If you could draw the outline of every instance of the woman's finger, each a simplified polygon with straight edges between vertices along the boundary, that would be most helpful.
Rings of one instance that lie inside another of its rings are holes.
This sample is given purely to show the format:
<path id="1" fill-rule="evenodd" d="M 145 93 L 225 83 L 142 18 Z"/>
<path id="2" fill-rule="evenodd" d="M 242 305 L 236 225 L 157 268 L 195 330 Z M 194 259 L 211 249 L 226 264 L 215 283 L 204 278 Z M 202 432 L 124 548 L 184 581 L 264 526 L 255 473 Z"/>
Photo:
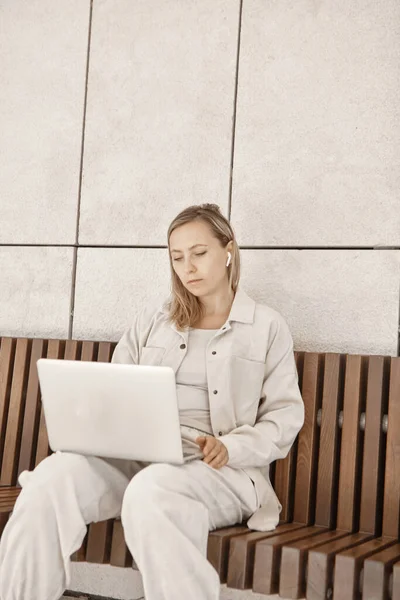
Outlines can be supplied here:
<path id="1" fill-rule="evenodd" d="M 215 447 L 211 449 L 209 453 L 207 454 L 203 460 L 208 464 L 220 454 L 220 449 L 217 444 Z"/>
<path id="2" fill-rule="evenodd" d="M 208 436 L 206 438 L 205 444 L 203 448 L 203 452 L 204 456 L 207 456 L 217 445 L 217 441 L 214 437 Z"/>
<path id="3" fill-rule="evenodd" d="M 217 469 L 221 468 L 227 464 L 227 457 L 224 455 L 223 454 L 221 459 L 219 455 L 210 463 L 209 462 L 209 466 L 213 468 Z"/>

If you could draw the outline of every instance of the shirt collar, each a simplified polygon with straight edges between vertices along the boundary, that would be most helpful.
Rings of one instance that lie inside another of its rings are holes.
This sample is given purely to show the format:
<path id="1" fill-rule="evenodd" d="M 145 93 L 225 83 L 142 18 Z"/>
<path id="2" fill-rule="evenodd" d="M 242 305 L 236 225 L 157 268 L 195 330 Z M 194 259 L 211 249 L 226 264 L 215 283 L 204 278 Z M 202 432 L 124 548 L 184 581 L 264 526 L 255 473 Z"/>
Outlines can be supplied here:
<path id="1" fill-rule="evenodd" d="M 229 316 L 227 321 L 234 321 L 246 323 L 254 323 L 254 317 L 256 304 L 254 300 L 248 296 L 240 286 L 239 286 L 236 291 Z"/>
<path id="2" fill-rule="evenodd" d="M 245 323 L 253 323 L 256 305 L 255 301 L 246 294 L 243 289 L 239 286 L 236 291 L 235 295 L 227 321 L 235 321 Z M 160 309 L 162 313 L 168 315 L 169 311 L 168 312 L 167 302 L 165 302 Z"/>

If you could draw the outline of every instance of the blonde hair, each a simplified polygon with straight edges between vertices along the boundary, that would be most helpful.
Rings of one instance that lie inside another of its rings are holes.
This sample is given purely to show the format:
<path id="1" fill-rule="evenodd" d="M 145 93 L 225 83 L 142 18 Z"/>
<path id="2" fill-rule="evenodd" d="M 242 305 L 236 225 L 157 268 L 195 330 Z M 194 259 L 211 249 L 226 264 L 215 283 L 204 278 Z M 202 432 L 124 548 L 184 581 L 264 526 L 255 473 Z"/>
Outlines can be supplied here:
<path id="1" fill-rule="evenodd" d="M 202 221 L 208 224 L 214 237 L 218 239 L 223 248 L 231 241 L 233 242 L 231 261 L 228 270 L 229 284 L 233 291 L 236 292 L 240 277 L 240 255 L 234 232 L 229 222 L 221 212 L 217 204 L 205 204 L 189 206 L 178 214 L 170 224 L 167 236 L 169 249 L 170 236 L 175 229 L 187 223 L 195 221 Z M 169 314 L 169 320 L 174 323 L 179 331 L 192 326 L 203 317 L 204 309 L 199 299 L 188 291 L 184 286 L 174 270 L 171 256 L 169 252 L 172 286 L 171 292 L 172 298 L 168 304 Z"/>

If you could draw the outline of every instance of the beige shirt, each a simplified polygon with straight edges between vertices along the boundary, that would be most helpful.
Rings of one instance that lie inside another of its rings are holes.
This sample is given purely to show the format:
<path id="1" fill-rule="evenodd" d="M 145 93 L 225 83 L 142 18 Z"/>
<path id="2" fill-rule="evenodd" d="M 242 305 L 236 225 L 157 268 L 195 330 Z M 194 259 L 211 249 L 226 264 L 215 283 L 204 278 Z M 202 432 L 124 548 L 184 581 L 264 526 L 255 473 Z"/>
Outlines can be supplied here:
<path id="1" fill-rule="evenodd" d="M 176 374 L 176 385 L 181 431 L 183 454 L 186 461 L 195 458 L 203 459 L 203 454 L 195 441 L 196 437 L 213 434 L 211 421 L 207 378 L 206 357 L 208 344 L 218 330 L 198 329 L 190 328 L 188 338 L 188 349 Z"/>
<path id="2" fill-rule="evenodd" d="M 269 464 L 287 455 L 304 421 L 304 407 L 298 384 L 298 377 L 294 358 L 292 337 L 285 321 L 279 313 L 268 306 L 255 302 L 239 287 L 237 291 L 227 320 L 210 341 L 206 355 L 206 362 L 210 415 L 213 434 L 223 442 L 229 453 L 229 465 L 234 468 L 243 468 L 254 482 L 260 506 L 248 522 L 249 528 L 263 531 L 274 529 L 278 523 L 281 506 L 269 480 Z M 146 307 L 136 315 L 132 327 L 123 335 L 114 352 L 112 362 L 170 366 L 176 374 L 188 350 L 188 330 L 180 331 L 169 321 L 166 303 L 158 308 Z"/>

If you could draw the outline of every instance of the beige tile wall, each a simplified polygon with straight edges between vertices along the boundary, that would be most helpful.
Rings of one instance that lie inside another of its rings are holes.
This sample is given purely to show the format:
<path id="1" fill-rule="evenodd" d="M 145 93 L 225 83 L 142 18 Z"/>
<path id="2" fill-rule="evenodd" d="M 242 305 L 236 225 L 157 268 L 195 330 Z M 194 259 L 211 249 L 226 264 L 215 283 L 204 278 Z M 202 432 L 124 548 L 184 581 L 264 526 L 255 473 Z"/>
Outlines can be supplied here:
<path id="1" fill-rule="evenodd" d="M 219 202 L 226 213 L 229 195 L 230 162 L 234 97 L 239 0 L 168 2 L 164 0 L 115 0 L 111 2 L 94 2 L 93 29 L 89 77 L 84 166 L 79 241 L 84 244 L 109 245 L 157 245 L 166 243 L 166 224 L 183 208 L 190 203 Z"/>
<path id="2" fill-rule="evenodd" d="M 0 62 L 1 84 L 0 137 L 0 334 L 117 339 L 143 303 L 157 303 L 170 291 L 165 231 L 178 210 L 192 203 L 217 202 L 232 222 L 242 248 L 243 269 L 242 285 L 252 296 L 280 311 L 287 318 L 298 349 L 397 354 L 400 274 L 399 117 L 398 85 L 400 68 L 400 6 L 396 0 L 336 2 L 242 0 L 222 0 L 188 1 L 104 0 L 86 0 L 22 0 L 2 7 L 4 42 Z M 240 33 L 240 48 L 237 78 L 237 52 Z M 74 304 L 74 317 L 70 319 L 70 303 Z M 75 240 L 79 221 L 79 249 Z"/>
<path id="3" fill-rule="evenodd" d="M 232 217 L 241 244 L 256 246 L 345 246 L 400 246 L 400 103 L 398 99 L 400 72 L 400 4 L 395 0 L 380 2 L 374 0 L 274 2 L 259 0 L 245 0 L 243 10 L 237 114 Z"/>
<path id="4" fill-rule="evenodd" d="M 83 112 L 85 91 L 85 76 L 89 20 L 89 0 L 17 0 L 1 4 L 0 103 L 0 244 L 75 244 L 76 234 Z M 18 293 L 14 301 L 19 302 Z M 0 272 L 0 288 L 2 279 Z"/>

